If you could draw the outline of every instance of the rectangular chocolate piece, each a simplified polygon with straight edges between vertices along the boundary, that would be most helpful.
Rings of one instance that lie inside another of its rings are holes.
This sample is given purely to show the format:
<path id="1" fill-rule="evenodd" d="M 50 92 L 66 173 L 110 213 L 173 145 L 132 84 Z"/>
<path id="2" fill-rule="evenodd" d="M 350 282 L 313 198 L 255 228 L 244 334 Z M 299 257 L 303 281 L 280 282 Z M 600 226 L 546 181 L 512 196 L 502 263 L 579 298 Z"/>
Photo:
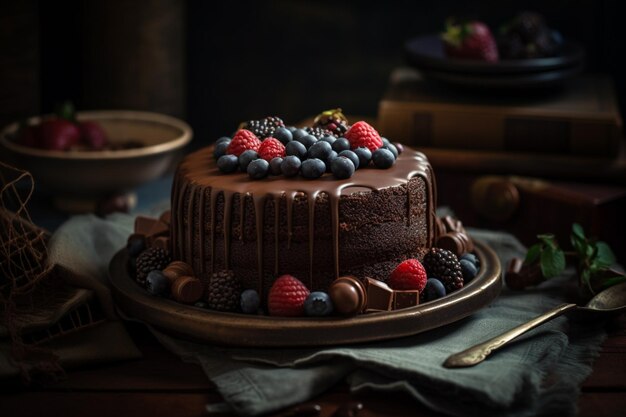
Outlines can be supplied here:
<path id="1" fill-rule="evenodd" d="M 150 232 L 153 227 L 159 220 L 152 218 L 144 216 L 137 216 L 135 220 L 134 227 L 134 231 L 138 234 L 142 234 L 147 236 L 150 235 Z"/>
<path id="2" fill-rule="evenodd" d="M 419 291 L 415 290 L 399 291 L 394 291 L 393 304 L 393 309 L 395 310 L 407 308 L 415 306 L 419 304 L 420 295 Z"/>
<path id="3" fill-rule="evenodd" d="M 367 311 L 373 312 L 374 311 L 388 311 L 392 309 L 393 297 L 393 290 L 388 285 L 381 281 L 371 278 L 366 278 L 365 285 L 366 283 L 367 297 Z"/>

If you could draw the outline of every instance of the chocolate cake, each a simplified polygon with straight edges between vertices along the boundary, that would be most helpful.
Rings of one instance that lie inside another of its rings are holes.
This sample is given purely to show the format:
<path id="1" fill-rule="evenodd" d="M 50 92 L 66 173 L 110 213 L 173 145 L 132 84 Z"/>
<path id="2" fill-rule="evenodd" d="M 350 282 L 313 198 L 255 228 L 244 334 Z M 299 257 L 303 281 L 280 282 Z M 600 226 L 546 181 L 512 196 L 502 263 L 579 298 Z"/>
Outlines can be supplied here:
<path id="1" fill-rule="evenodd" d="M 405 148 L 391 168 L 383 170 L 370 167 L 357 170 L 351 178 L 340 181 L 328 174 L 314 180 L 297 177 L 272 176 L 254 182 L 244 173 L 225 174 L 220 172 L 213 157 L 213 148 L 204 148 L 186 157 L 179 166 L 174 179 L 172 198 L 171 239 L 172 257 L 190 264 L 196 275 L 207 285 L 212 273 L 222 270 L 232 270 L 241 280 L 244 288 L 256 288 L 263 299 L 275 278 L 282 274 L 290 274 L 298 278 L 311 290 L 327 291 L 331 283 L 339 276 L 350 275 L 386 280 L 392 270 L 404 259 L 417 257 L 420 249 L 433 246 L 436 235 L 435 213 L 436 201 L 435 180 L 431 166 L 422 153 Z"/>

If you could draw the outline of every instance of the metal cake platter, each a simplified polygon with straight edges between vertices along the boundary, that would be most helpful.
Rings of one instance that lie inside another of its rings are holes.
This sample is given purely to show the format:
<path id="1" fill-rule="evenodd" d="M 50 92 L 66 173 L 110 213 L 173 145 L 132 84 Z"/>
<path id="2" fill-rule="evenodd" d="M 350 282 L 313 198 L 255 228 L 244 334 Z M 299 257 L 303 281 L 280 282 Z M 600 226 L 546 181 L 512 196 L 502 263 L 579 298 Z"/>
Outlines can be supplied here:
<path id="1" fill-rule="evenodd" d="M 125 249 L 121 250 L 110 261 L 109 276 L 116 304 L 125 315 L 145 322 L 166 333 L 196 341 L 229 346 L 268 347 L 282 347 L 323 346 L 359 343 L 397 338 L 416 334 L 454 322 L 466 317 L 486 306 L 499 295 L 502 285 L 500 262 L 493 250 L 483 243 L 475 241 L 475 252 L 480 261 L 481 267 L 478 275 L 466 286 L 442 298 L 413 307 L 394 311 L 364 314 L 353 317 L 301 318 L 289 318 L 219 312 L 182 304 L 165 298 L 153 296 L 137 284 L 129 275 L 127 265 L 128 257 Z"/>

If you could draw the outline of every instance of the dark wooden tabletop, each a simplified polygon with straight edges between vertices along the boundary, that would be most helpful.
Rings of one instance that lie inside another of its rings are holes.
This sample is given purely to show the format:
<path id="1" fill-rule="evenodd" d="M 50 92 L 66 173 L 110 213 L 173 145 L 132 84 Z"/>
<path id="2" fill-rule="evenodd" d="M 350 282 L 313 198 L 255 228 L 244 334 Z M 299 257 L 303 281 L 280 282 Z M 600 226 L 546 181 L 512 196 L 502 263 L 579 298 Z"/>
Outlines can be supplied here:
<path id="1" fill-rule="evenodd" d="M 27 390 L 13 387 L 3 389 L 0 395 L 0 416 L 88 416 L 92 417 L 131 416 L 174 416 L 181 417 L 206 415 L 206 404 L 220 402 L 220 397 L 199 366 L 182 362 L 178 357 L 166 351 L 144 327 L 136 324 L 129 324 L 128 329 L 144 355 L 142 359 L 69 371 L 65 380 L 45 388 Z M 622 416 L 626 407 L 626 314 L 607 325 L 609 336 L 602 346 L 601 356 L 595 361 L 593 372 L 583 385 L 578 403 L 580 416 Z M 312 400 L 306 404 L 319 404 L 322 408 L 321 417 L 331 416 L 341 404 L 354 400 L 362 402 L 364 407 L 358 416 L 438 416 L 405 394 L 373 393 L 351 395 L 346 384 L 339 384 L 331 390 Z M 274 416 L 284 416 L 290 410 L 284 410 Z"/>

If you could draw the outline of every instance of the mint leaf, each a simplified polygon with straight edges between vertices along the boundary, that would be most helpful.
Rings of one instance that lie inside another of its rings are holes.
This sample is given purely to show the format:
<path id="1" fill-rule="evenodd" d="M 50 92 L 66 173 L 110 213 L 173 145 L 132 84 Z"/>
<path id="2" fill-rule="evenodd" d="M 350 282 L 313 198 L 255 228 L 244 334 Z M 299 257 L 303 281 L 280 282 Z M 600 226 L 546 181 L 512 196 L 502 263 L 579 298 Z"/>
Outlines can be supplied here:
<path id="1" fill-rule="evenodd" d="M 587 239 L 585 236 L 584 231 L 581 225 L 577 223 L 574 223 L 572 227 L 572 237 L 576 237 L 583 241 Z"/>
<path id="2" fill-rule="evenodd" d="M 556 242 L 555 238 L 553 234 L 539 234 L 541 235 L 537 235 L 538 239 L 539 239 L 546 244 L 546 246 L 556 249 L 558 246 Z"/>
<path id="3" fill-rule="evenodd" d="M 553 248 L 552 246 L 548 246 L 541 252 L 540 259 L 540 264 L 543 276 L 546 278 L 550 278 L 559 275 L 565 268 L 565 256 L 562 250 Z"/>
<path id="4" fill-rule="evenodd" d="M 595 243 L 596 248 L 596 252 L 594 260 L 599 266 L 606 267 L 613 265 L 616 261 L 615 256 L 610 247 L 604 242 L 599 241 Z"/>
<path id="5" fill-rule="evenodd" d="M 585 253 L 585 248 L 587 244 L 586 240 L 578 235 L 572 234 L 570 237 L 570 239 L 572 246 L 576 252 L 582 255 Z"/>
<path id="6" fill-rule="evenodd" d="M 524 262 L 529 265 L 535 263 L 539 258 L 541 251 L 541 244 L 537 243 L 530 247 L 527 252 Z"/>

